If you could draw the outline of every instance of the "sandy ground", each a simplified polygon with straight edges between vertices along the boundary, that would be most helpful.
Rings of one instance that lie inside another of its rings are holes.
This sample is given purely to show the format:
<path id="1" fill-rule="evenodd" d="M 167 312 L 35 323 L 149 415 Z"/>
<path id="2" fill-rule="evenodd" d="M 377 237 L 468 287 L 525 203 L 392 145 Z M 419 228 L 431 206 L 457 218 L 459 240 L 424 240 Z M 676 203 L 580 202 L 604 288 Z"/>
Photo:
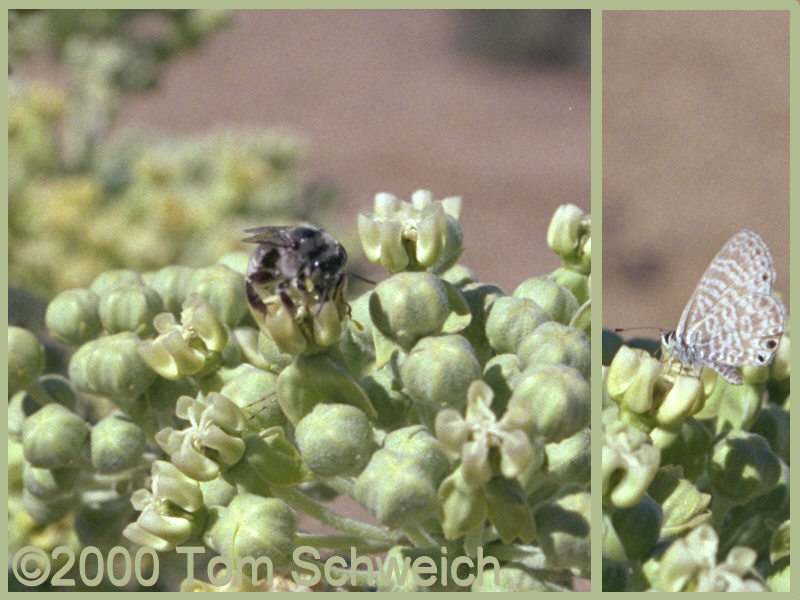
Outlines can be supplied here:
<path id="1" fill-rule="evenodd" d="M 743 227 L 759 233 L 772 251 L 777 271 L 777 287 L 788 307 L 789 291 L 789 11 L 672 12 L 603 12 L 603 324 L 607 327 L 655 326 L 670 329 L 676 326 L 682 310 L 706 266 L 729 237 Z"/>

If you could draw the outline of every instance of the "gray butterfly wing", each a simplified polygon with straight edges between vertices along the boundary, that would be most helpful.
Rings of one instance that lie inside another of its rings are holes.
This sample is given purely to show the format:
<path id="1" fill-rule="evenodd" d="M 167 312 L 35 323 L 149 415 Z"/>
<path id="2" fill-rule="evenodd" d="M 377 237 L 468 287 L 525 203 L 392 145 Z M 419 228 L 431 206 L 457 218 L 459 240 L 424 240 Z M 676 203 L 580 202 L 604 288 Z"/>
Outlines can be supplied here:
<path id="1" fill-rule="evenodd" d="M 753 291 L 748 294 L 740 296 L 733 292 L 726 293 L 712 308 L 701 321 L 693 325 L 695 336 L 694 347 L 704 363 L 735 383 L 742 382 L 733 366 L 761 366 L 769 363 L 776 351 L 784 330 L 785 316 L 785 309 L 782 303 L 769 293 Z"/>
<path id="2" fill-rule="evenodd" d="M 753 292 L 770 294 L 776 275 L 772 258 L 767 246 L 757 234 L 749 230 L 743 229 L 729 239 L 711 262 L 701 278 L 683 312 L 676 331 L 677 336 L 692 345 L 701 340 L 697 336 L 703 333 L 699 325 L 717 303 L 721 301 L 727 294 L 732 294 L 736 297 L 746 296 Z"/>

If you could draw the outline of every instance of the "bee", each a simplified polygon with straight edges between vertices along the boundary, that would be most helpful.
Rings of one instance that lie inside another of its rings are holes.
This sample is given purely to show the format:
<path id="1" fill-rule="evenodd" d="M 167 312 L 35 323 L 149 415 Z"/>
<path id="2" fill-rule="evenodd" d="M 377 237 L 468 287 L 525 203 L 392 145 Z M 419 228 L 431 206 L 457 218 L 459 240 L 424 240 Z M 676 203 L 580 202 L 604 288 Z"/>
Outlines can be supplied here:
<path id="1" fill-rule="evenodd" d="M 343 301 L 347 278 L 345 268 L 347 257 L 346 249 L 324 230 L 309 226 L 266 226 L 244 230 L 252 235 L 242 241 L 259 244 L 250 259 L 246 275 L 247 297 L 252 308 L 265 315 L 267 309 L 263 296 L 276 294 L 292 316 L 298 315 L 298 302 L 306 307 L 318 302 L 318 314 L 326 300 Z"/>

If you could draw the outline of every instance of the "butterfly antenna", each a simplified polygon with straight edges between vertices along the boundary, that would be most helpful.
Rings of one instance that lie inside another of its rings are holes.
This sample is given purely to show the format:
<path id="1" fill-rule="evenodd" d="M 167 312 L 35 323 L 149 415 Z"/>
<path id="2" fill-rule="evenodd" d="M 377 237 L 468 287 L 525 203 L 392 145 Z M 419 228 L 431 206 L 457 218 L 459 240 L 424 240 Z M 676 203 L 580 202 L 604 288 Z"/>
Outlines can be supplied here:
<path id="1" fill-rule="evenodd" d="M 617 333 L 626 331 L 637 330 L 653 330 L 657 331 L 661 334 L 667 333 L 667 330 L 658 327 L 650 326 L 642 326 L 638 327 L 630 327 L 614 328 L 613 332 Z"/>

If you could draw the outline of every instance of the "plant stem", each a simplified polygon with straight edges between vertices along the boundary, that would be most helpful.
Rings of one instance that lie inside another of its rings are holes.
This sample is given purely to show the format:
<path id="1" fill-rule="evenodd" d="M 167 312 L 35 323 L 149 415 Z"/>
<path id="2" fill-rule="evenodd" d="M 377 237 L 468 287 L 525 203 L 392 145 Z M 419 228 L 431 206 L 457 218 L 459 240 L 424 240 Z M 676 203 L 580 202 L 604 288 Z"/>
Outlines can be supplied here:
<path id="1" fill-rule="evenodd" d="M 280 498 L 299 511 L 307 514 L 322 523 L 365 540 L 387 543 L 393 545 L 397 543 L 398 535 L 376 526 L 343 516 L 317 503 L 297 490 L 288 487 L 272 485 L 271 489 L 274 496 Z"/>

